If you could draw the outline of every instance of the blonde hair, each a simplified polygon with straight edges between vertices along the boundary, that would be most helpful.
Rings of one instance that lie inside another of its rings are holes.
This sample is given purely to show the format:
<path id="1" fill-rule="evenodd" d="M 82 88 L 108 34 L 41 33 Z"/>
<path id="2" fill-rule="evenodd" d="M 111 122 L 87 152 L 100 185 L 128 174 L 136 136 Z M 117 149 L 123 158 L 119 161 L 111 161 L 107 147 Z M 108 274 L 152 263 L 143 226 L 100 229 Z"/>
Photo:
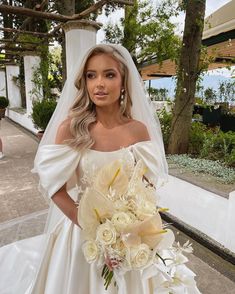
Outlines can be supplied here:
<path id="1" fill-rule="evenodd" d="M 96 113 L 95 106 L 90 99 L 86 86 L 86 81 L 85 72 L 88 60 L 92 57 L 98 55 L 103 54 L 107 54 L 111 57 L 118 62 L 121 75 L 123 80 L 124 94 L 123 104 L 120 107 L 121 113 L 124 117 L 131 118 L 131 109 L 132 103 L 131 98 L 129 94 L 128 83 L 128 78 L 129 74 L 127 65 L 125 60 L 119 52 L 119 51 L 111 46 L 107 45 L 97 45 L 90 50 L 85 57 L 81 65 L 81 67 L 78 73 L 75 81 L 75 85 L 78 90 L 78 94 L 71 108 L 69 113 L 70 123 L 70 131 L 74 139 L 67 140 L 68 145 L 75 149 L 82 150 L 90 148 L 94 143 L 94 141 L 91 137 L 89 131 L 89 127 L 92 123 L 96 122 Z"/>

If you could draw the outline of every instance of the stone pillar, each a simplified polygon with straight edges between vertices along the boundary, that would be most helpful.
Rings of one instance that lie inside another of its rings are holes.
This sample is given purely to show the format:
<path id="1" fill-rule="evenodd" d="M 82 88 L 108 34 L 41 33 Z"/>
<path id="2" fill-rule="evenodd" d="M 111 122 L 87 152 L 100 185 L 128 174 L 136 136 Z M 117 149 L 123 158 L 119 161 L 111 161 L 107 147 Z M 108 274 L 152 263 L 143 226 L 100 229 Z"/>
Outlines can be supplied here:
<path id="1" fill-rule="evenodd" d="M 7 94 L 9 101 L 9 106 L 10 108 L 17 107 L 21 107 L 21 99 L 20 88 L 17 84 L 16 76 L 17 78 L 19 74 L 19 65 L 13 64 L 7 64 L 6 67 L 6 78 L 7 90 Z"/>
<path id="2" fill-rule="evenodd" d="M 32 104 L 33 100 L 39 99 L 43 99 L 43 95 L 42 88 L 39 87 L 39 85 L 34 83 L 33 80 L 34 75 L 35 71 L 39 68 L 40 64 L 40 60 L 41 60 L 39 56 L 31 55 L 25 55 L 24 58 L 24 63 L 25 83 L 26 102 L 26 106 L 27 114 L 30 115 L 32 111 Z M 40 73 L 37 74 L 40 75 Z"/>
<path id="3" fill-rule="evenodd" d="M 6 74 L 5 69 L 0 69 L 0 96 L 4 96 L 5 97 L 7 96 L 6 91 Z"/>
<path id="4" fill-rule="evenodd" d="M 70 21 L 64 24 L 63 28 L 65 32 L 66 54 L 66 60 L 67 76 L 70 71 L 73 70 L 77 63 L 77 62 L 81 55 L 81 51 L 83 53 L 96 44 L 96 34 L 98 29 L 100 29 L 100 24 L 93 21 L 83 20 L 79 20 L 75 21 Z"/>

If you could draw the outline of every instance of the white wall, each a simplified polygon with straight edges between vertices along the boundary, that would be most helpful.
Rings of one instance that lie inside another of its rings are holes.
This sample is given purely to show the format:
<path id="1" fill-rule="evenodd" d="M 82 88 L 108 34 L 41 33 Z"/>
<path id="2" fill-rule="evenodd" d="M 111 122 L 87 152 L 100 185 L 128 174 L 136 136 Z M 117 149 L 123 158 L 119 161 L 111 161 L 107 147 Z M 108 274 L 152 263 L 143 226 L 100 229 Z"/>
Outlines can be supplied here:
<path id="1" fill-rule="evenodd" d="M 0 96 L 5 96 L 6 98 L 6 81 L 5 74 L 5 70 L 1 69 L 0 70 Z"/>
<path id="2" fill-rule="evenodd" d="M 235 253 L 235 228 L 234 230 L 235 222 L 235 191 L 230 193 L 229 200 L 220 196 L 177 178 L 169 176 L 169 182 L 159 189 L 158 193 L 160 197 L 160 206 L 169 208 L 169 213 L 191 226 L 204 233 L 230 250 Z"/>
<path id="3" fill-rule="evenodd" d="M 6 116 L 10 118 L 12 120 L 35 134 L 39 131 L 36 129 L 35 128 L 33 124 L 30 116 L 26 113 L 20 113 L 15 111 L 8 108 L 6 110 Z"/>
<path id="4" fill-rule="evenodd" d="M 28 56 L 24 56 L 24 63 L 25 83 L 26 101 L 26 105 L 27 113 L 29 116 L 32 112 L 32 103 L 34 99 L 38 99 L 37 95 L 33 94 L 32 92 L 37 85 L 35 85 L 33 81 L 34 73 L 40 65 L 40 57 L 38 56 L 30 56 L 26 55 Z M 42 89 L 40 89 L 39 92 L 39 96 L 43 97 L 42 94 Z"/>
<path id="5" fill-rule="evenodd" d="M 6 65 L 6 72 L 7 86 L 7 90 L 9 102 L 9 107 L 21 107 L 21 98 L 20 89 L 13 80 L 13 77 L 19 75 L 19 66 L 17 65 Z"/>

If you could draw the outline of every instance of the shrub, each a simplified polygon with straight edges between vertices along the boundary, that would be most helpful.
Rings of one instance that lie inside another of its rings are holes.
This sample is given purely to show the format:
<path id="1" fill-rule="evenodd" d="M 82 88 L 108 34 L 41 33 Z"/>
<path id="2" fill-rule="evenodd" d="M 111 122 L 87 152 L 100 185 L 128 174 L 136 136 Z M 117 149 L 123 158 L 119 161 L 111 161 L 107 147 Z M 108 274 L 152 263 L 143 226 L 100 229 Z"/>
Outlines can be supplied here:
<path id="1" fill-rule="evenodd" d="M 203 144 L 205 139 L 206 126 L 203 124 L 199 122 L 193 122 L 191 126 L 189 138 L 189 148 L 188 152 L 191 154 L 195 155 L 199 155 Z"/>
<path id="2" fill-rule="evenodd" d="M 212 129 L 208 128 L 204 125 L 199 122 L 194 122 L 191 127 L 190 134 L 189 151 L 188 153 L 201 158 L 209 159 L 214 160 L 218 160 L 222 161 L 231 166 L 235 166 L 235 133 L 231 131 L 226 133 L 222 132 L 218 127 Z"/>
<path id="3" fill-rule="evenodd" d="M 6 108 L 9 104 L 9 100 L 5 97 L 4 96 L 0 96 L 0 108 L 2 109 Z"/>
<path id="4" fill-rule="evenodd" d="M 163 108 L 158 114 L 158 115 L 160 122 L 161 128 L 163 139 L 165 150 L 167 150 L 167 148 L 169 141 L 170 133 L 172 118 L 173 116 L 171 112 L 167 112 L 165 108 Z"/>
<path id="5" fill-rule="evenodd" d="M 44 131 L 46 128 L 54 111 L 56 107 L 57 103 L 54 99 L 45 99 L 41 100 L 37 100 L 33 102 L 32 115 L 31 113 L 32 118 L 35 128 L 40 129 Z"/>

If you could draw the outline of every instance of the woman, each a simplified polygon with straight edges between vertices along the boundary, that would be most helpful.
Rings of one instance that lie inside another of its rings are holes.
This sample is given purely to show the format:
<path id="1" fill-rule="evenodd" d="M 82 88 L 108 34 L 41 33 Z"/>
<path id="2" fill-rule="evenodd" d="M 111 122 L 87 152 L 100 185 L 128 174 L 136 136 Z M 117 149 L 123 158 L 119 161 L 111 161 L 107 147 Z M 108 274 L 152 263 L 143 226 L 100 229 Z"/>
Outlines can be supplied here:
<path id="1" fill-rule="evenodd" d="M 101 270 L 97 268 L 95 264 L 88 264 L 85 259 L 82 250 L 83 241 L 79 224 L 78 204 L 80 199 L 87 187 L 91 186 L 98 170 L 103 166 L 114 160 L 119 159 L 130 165 L 141 158 L 148 168 L 147 178 L 149 182 L 158 187 L 166 180 L 167 168 L 159 125 L 155 119 L 147 99 L 142 82 L 127 50 L 121 46 L 111 45 L 98 45 L 88 51 L 83 60 L 78 62 L 79 71 L 75 83 L 76 89 L 70 88 L 73 74 L 70 75 L 58 106 L 50 123 L 35 159 L 35 171 L 39 173 L 41 189 L 46 196 L 52 200 L 44 240 L 45 245 L 37 272 L 33 284 L 21 293 L 18 288 L 17 293 L 49 294 L 75 294 L 116 293 L 121 294 L 130 293 L 141 294 L 153 293 L 155 287 L 151 280 L 155 273 L 148 273 L 148 278 L 142 276 L 140 271 L 133 271 L 126 273 L 124 279 L 118 282 L 118 288 L 112 283 L 106 291 L 101 276 Z M 200 293 L 193 282 L 184 289 L 185 293 Z M 191 280 L 193 281 L 193 274 L 187 269 Z M 166 293 L 164 289 L 156 293 Z M 20 289 L 26 289 L 24 285 Z M 54 129 L 59 125 L 57 131 Z"/>

